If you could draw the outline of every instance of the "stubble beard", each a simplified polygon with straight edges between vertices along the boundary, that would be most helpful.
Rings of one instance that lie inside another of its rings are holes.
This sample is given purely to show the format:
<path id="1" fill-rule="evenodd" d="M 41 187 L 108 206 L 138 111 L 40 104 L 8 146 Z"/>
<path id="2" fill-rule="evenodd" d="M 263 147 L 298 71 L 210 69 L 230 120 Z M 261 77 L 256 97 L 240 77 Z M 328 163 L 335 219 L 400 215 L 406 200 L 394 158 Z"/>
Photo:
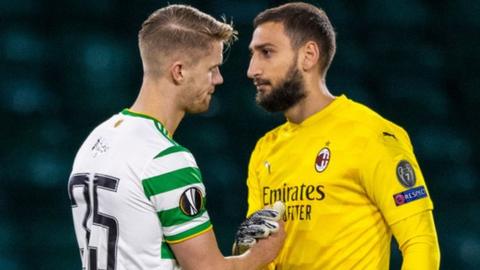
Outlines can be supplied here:
<path id="1" fill-rule="evenodd" d="M 296 61 L 293 61 L 283 81 L 280 82 L 279 86 L 272 86 L 270 93 L 266 94 L 259 91 L 256 95 L 256 103 L 267 111 L 270 112 L 284 112 L 290 108 L 297 104 L 306 97 L 306 93 L 304 83 L 304 79 L 298 68 L 296 66 Z"/>

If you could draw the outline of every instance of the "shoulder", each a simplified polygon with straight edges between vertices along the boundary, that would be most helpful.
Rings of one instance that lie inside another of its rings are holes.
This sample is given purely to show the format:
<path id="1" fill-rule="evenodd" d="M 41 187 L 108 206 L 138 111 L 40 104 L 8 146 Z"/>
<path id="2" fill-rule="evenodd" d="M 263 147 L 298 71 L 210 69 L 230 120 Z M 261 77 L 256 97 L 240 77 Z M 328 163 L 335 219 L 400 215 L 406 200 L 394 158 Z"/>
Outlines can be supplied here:
<path id="1" fill-rule="evenodd" d="M 348 99 L 343 109 L 343 112 L 338 112 L 338 117 L 344 118 L 355 131 L 361 135 L 369 137 L 383 137 L 385 136 L 400 139 L 407 139 L 409 134 L 400 126 L 384 117 L 369 107 L 358 102 Z"/>
<path id="2" fill-rule="evenodd" d="M 94 146 L 97 142 L 101 142 L 108 146 L 110 152 L 114 152 L 113 159 L 122 159 L 124 162 L 137 164 L 140 168 L 142 163 L 148 162 L 156 157 L 161 153 L 169 149 L 172 151 L 173 147 L 179 147 L 181 146 L 168 136 L 168 133 L 159 122 L 149 118 L 139 117 L 134 116 L 121 112 L 114 115 L 95 128 L 90 134 L 84 144 L 88 150 Z"/>
<path id="3" fill-rule="evenodd" d="M 287 128 L 288 124 L 287 122 L 285 123 L 280 125 L 268 131 L 262 136 L 258 139 L 256 143 L 254 152 L 257 152 L 269 146 L 270 145 L 274 144 L 281 135 Z"/>
<path id="4" fill-rule="evenodd" d="M 365 154 L 378 155 L 381 153 L 388 154 L 388 156 L 394 156 L 400 153 L 410 153 L 414 151 L 407 131 L 399 125 L 387 119 L 367 106 L 354 101 L 349 100 L 349 103 L 347 107 L 348 113 L 341 114 L 352 128 L 351 136 L 355 136 L 355 142 L 364 142 L 357 144 L 365 150 Z"/>

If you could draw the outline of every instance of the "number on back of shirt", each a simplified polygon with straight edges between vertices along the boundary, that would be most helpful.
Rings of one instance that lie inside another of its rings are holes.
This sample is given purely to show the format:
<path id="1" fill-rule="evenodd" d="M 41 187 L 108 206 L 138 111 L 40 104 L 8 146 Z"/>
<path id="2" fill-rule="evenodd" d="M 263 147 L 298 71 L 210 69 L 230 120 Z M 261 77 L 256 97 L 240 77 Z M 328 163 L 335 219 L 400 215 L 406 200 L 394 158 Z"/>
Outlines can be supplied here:
<path id="1" fill-rule="evenodd" d="M 81 223 L 85 234 L 86 252 L 82 247 L 80 250 L 84 264 L 83 267 L 90 270 L 116 270 L 116 261 L 118 237 L 118 222 L 115 217 L 99 211 L 98 198 L 105 192 L 116 192 L 119 184 L 119 179 L 114 177 L 100 174 L 96 174 L 92 176 L 86 173 L 72 175 L 69 181 L 69 194 L 72 208 L 82 207 L 80 209 L 86 208 L 84 214 L 82 213 Z M 97 232 L 106 232 L 106 236 L 102 237 L 95 237 L 95 239 L 106 239 L 106 243 L 90 243 L 92 231 Z M 106 246 L 106 257 L 99 258 L 98 246 Z M 94 226 L 104 228 L 104 230 L 94 230 Z M 99 267 L 99 262 L 103 265 L 107 268 Z M 80 192 L 72 192 L 76 189 L 80 189 Z"/>

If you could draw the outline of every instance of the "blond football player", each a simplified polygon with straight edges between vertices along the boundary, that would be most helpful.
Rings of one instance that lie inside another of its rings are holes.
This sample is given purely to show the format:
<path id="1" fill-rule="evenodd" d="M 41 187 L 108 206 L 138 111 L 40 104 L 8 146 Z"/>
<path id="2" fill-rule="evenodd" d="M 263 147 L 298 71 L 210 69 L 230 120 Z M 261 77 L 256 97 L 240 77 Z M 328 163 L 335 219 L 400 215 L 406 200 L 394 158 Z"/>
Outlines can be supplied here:
<path id="1" fill-rule="evenodd" d="M 235 32 L 230 24 L 220 22 L 192 7 L 181 5 L 171 5 L 153 12 L 143 24 L 139 34 L 139 44 L 144 70 L 143 82 L 137 99 L 131 108 L 114 115 L 94 129 L 85 141 L 76 155 L 69 182 L 69 190 L 75 231 L 82 262 L 82 270 L 109 270 L 192 269 L 257 269 L 274 259 L 283 243 L 284 233 L 280 223 L 271 223 L 280 228 L 269 237 L 253 246 L 251 251 L 241 256 L 224 257 L 218 248 L 206 206 L 206 192 L 200 170 L 191 152 L 174 140 L 173 134 L 186 113 L 199 113 L 207 110 L 216 86 L 223 82 L 219 67 L 223 61 L 223 47 L 234 40 Z"/>

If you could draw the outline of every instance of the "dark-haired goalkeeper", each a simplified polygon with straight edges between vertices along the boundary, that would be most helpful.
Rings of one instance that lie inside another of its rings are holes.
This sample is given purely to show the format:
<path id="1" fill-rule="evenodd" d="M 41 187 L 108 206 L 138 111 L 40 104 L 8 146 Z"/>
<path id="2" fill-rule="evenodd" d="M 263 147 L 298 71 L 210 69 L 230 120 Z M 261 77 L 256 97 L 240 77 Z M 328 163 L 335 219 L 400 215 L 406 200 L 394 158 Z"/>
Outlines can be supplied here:
<path id="1" fill-rule="evenodd" d="M 344 96 L 333 96 L 326 87 L 325 77 L 336 50 L 334 29 L 324 11 L 312 5 L 301 3 L 291 3 L 264 11 L 255 18 L 253 36 L 250 44 L 251 56 L 248 74 L 257 89 L 256 102 L 269 112 L 283 112 L 286 118 L 285 123 L 265 134 L 258 142 L 251 156 L 248 174 L 248 215 L 277 200 L 283 200 L 286 205 L 285 215 L 287 238 L 280 254 L 269 269 L 284 270 L 389 269 L 390 257 L 390 246 L 392 235 L 396 238 L 403 256 L 402 269 L 418 269 L 427 270 L 439 268 L 440 252 L 432 213 L 433 205 L 407 133 L 399 126 L 385 119 L 367 107 L 351 100 Z"/>

